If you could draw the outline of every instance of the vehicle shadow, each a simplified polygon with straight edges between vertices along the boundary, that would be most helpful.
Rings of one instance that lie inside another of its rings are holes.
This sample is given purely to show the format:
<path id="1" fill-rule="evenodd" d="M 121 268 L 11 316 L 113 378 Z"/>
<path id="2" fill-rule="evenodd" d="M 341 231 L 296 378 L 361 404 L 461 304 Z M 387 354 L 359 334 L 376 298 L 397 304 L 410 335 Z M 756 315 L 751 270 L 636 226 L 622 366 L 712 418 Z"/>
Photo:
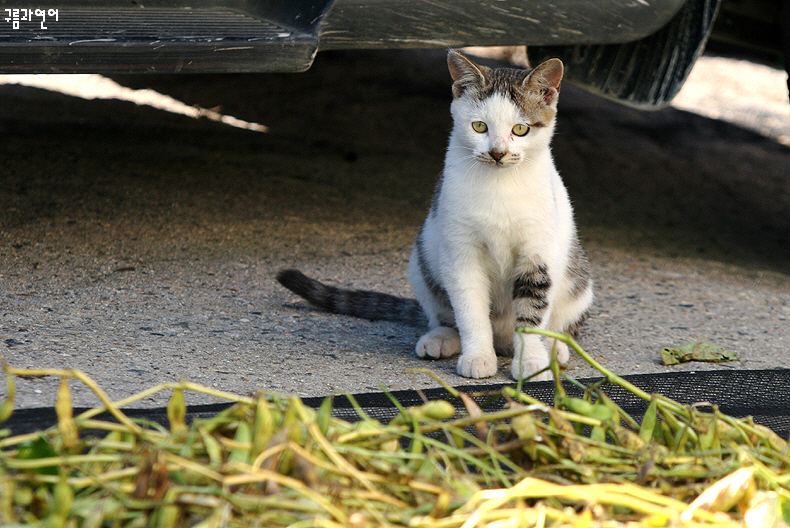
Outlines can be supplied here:
<path id="1" fill-rule="evenodd" d="M 407 236 L 394 238 L 404 245 L 423 219 L 441 164 L 449 130 L 449 82 L 443 51 L 397 51 L 331 52 L 319 54 L 312 69 L 302 74 L 252 74 L 193 76 L 120 76 L 115 79 L 131 87 L 151 87 L 188 103 L 210 108 L 221 104 L 223 112 L 270 126 L 270 134 L 247 132 L 116 102 L 71 103 L 64 96 L 48 95 L 25 101 L 18 87 L 1 87 L 0 91 L 18 97 L 0 110 L 0 124 L 6 132 L 7 163 L 0 200 L 6 203 L 0 222 L 8 227 L 34 221 L 37 216 L 83 216 L 73 208 L 88 204 L 92 215 L 138 219 L 152 216 L 138 209 L 177 204 L 152 213 L 175 222 L 208 216 L 233 221 L 301 216 L 317 222 L 361 225 L 369 239 L 394 228 L 407 229 Z M 592 243 L 614 244 L 790 271 L 790 148 L 737 126 L 672 108 L 643 113 L 590 95 L 571 86 L 564 86 L 553 149 L 556 163 L 570 191 L 582 235 Z M 18 155 L 34 138 L 41 153 L 35 179 L 30 180 L 30 160 Z"/>

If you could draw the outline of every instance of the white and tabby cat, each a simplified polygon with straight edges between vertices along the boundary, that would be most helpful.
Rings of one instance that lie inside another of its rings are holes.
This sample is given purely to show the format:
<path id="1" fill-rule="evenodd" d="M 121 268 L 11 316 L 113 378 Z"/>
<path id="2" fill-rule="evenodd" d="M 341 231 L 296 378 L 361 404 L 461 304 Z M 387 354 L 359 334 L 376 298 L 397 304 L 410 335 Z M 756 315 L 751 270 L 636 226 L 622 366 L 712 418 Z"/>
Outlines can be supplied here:
<path id="1" fill-rule="evenodd" d="M 451 107 L 453 125 L 443 173 L 437 185 L 428 216 L 415 243 L 409 265 L 409 276 L 418 301 L 374 292 L 344 290 L 322 284 L 293 269 L 279 272 L 278 281 L 316 306 L 330 311 L 371 319 L 428 320 L 429 331 L 415 345 L 418 357 L 449 357 L 461 352 L 456 371 L 462 376 L 480 378 L 494 375 L 497 370 L 496 353 L 514 356 L 510 373 L 516 379 L 526 378 L 549 365 L 549 347 L 555 346 L 560 362 L 568 361 L 568 349 L 564 344 L 541 336 L 516 334 L 515 328 L 528 326 L 575 334 L 584 320 L 593 297 L 589 265 L 578 240 L 568 194 L 553 163 L 550 149 L 563 66 L 559 59 L 550 59 L 530 71 L 505 68 L 493 69 L 478 65 L 454 50 L 447 55 L 454 98 Z M 547 371 L 537 378 L 549 379 Z"/>

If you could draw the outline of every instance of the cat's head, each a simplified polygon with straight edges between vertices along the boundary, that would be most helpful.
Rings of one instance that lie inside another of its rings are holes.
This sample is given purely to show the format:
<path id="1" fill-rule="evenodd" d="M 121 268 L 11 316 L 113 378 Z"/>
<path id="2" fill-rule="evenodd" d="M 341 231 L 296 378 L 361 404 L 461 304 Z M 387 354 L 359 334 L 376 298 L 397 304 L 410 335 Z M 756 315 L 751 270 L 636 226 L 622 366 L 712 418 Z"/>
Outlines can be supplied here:
<path id="1" fill-rule="evenodd" d="M 452 49 L 448 56 L 448 65 L 454 83 L 452 88 L 454 99 L 451 107 L 454 123 L 453 133 L 459 148 L 465 151 L 460 156 L 470 156 L 480 163 L 496 167 L 511 167 L 530 159 L 542 150 L 548 148 L 553 132 L 560 85 L 563 74 L 563 63 L 558 59 L 549 59 L 530 71 L 506 68 L 492 69 L 475 63 Z"/>

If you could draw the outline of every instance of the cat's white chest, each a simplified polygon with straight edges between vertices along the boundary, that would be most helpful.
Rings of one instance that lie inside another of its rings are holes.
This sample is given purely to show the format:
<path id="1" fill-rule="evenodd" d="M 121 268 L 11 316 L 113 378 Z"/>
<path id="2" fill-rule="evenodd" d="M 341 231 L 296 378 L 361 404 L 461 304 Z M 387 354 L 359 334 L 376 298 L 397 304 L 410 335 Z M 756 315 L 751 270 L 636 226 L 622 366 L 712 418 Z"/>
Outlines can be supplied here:
<path id="1" fill-rule="evenodd" d="M 555 171 L 552 167 L 543 167 L 531 174 L 527 171 L 492 169 L 484 169 L 472 176 L 466 176 L 463 181 L 453 181 L 445 186 L 443 200 L 444 217 L 448 222 L 447 228 L 459 235 L 475 239 L 491 247 L 522 245 L 532 242 L 539 243 L 556 228 L 557 213 L 550 175 Z"/>

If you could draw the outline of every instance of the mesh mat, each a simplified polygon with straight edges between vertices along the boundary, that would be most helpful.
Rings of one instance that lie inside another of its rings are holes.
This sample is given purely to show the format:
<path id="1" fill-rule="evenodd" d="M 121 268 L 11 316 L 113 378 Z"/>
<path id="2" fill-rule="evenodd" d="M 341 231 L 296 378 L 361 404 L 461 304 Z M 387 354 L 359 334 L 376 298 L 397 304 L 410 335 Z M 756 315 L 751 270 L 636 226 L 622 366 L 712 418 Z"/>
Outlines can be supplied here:
<path id="1" fill-rule="evenodd" d="M 783 438 L 790 436 L 790 369 L 779 370 L 715 371 L 651 374 L 624 376 L 627 380 L 648 393 L 658 393 L 684 404 L 707 402 L 718 405 L 721 412 L 736 417 L 753 416 L 755 422 L 768 426 Z M 8 421 L 0 425 L 11 430 L 13 434 L 21 434 L 45 429 L 57 423 L 54 408 L 17 409 Z M 399 411 L 385 393 L 366 393 L 353 396 L 368 416 L 387 423 Z M 459 409 L 463 407 L 460 401 L 449 396 L 446 390 L 437 388 L 419 391 L 413 390 L 394 391 L 390 394 L 404 406 L 419 405 L 426 399 L 448 399 Z M 643 415 L 648 403 L 618 386 L 606 384 L 602 390 L 629 414 L 635 417 Z M 166 408 L 123 409 L 130 418 L 142 418 L 163 424 L 167 423 Z M 553 402 L 554 391 L 553 382 L 526 383 L 522 390 L 547 403 Z M 349 399 L 343 395 L 334 398 L 334 415 L 348 421 L 355 421 L 359 418 Z M 209 417 L 228 407 L 228 403 L 188 406 L 188 419 Z M 465 385 L 458 390 L 468 393 L 496 392 L 506 385 Z M 497 410 L 505 404 L 502 398 L 491 399 L 481 396 L 476 399 L 486 411 Z M 324 398 L 305 398 L 303 403 L 316 409 Z M 580 396 L 583 391 L 573 386 L 565 385 L 569 395 Z M 601 380 L 594 378 L 581 380 L 586 386 Z M 110 416 L 106 413 L 96 418 L 110 420 Z M 76 414 L 88 409 L 74 409 Z"/>

